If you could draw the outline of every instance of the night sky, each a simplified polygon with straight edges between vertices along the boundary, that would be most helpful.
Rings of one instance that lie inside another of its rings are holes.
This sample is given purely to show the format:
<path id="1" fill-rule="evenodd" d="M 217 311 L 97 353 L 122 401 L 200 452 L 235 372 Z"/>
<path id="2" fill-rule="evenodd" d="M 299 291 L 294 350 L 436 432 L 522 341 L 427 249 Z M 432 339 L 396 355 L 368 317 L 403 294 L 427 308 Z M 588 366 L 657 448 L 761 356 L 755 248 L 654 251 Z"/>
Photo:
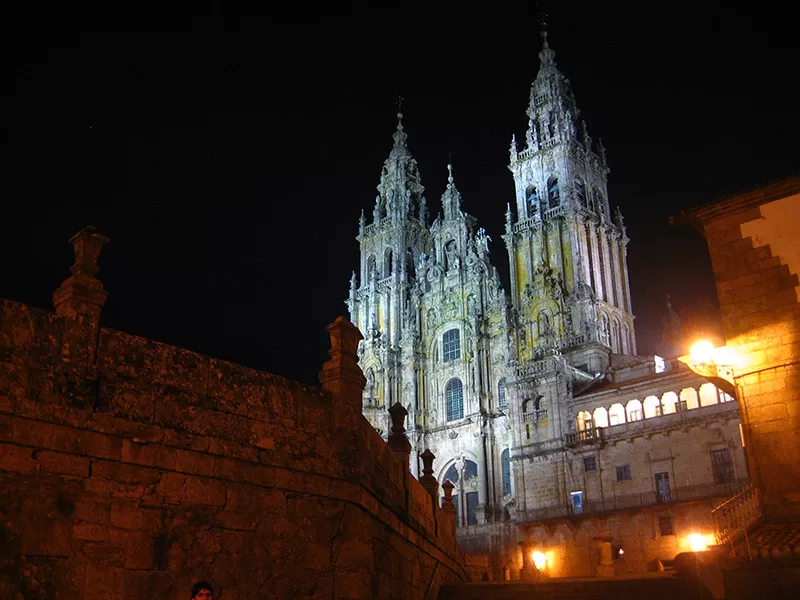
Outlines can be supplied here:
<path id="1" fill-rule="evenodd" d="M 507 283 L 508 259 L 501 237 L 506 203 L 513 200 L 513 183 L 507 167 L 511 134 L 524 137 L 529 86 L 537 73 L 540 44 L 535 12 L 524 3 L 514 12 L 455 17 L 399 4 L 385 11 L 307 6 L 307 14 L 246 18 L 232 14 L 170 15 L 135 4 L 136 14 L 111 17 L 48 14 L 5 20 L 0 145 L 3 172 L 0 250 L 0 296 L 47 308 L 73 260 L 68 237 L 92 223 L 112 239 L 101 257 L 101 279 L 110 294 L 102 324 L 314 384 L 327 353 L 325 325 L 344 313 L 350 273 L 358 268 L 357 223 L 362 207 L 370 217 L 381 167 L 391 148 L 397 96 L 401 94 L 410 150 L 419 163 L 431 214 L 439 213 L 449 153 L 465 210 L 476 216 L 491 236 L 493 260 Z M 620 205 L 628 226 L 630 278 L 640 354 L 658 351 L 665 295 L 669 293 L 688 330 L 717 330 L 716 299 L 705 243 L 695 231 L 667 224 L 680 210 L 800 172 L 799 50 L 791 18 L 758 2 L 739 9 L 654 2 L 634 15 L 608 2 L 573 11 L 553 5 L 549 11 L 549 39 L 560 68 L 570 79 L 591 137 L 604 140 L 611 169 L 609 190 L 612 206 Z M 118 33 L 132 28 L 160 33 Z"/>

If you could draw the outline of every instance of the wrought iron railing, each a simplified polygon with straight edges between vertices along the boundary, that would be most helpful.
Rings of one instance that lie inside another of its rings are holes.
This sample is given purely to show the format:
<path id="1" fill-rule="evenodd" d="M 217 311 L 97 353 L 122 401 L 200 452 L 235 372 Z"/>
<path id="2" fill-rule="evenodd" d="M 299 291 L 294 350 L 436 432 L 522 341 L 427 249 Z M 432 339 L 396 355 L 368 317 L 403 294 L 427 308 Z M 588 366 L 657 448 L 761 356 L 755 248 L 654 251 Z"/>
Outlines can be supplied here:
<path id="1" fill-rule="evenodd" d="M 727 499 L 711 511 L 717 543 L 721 545 L 732 542 L 741 536 L 746 534 L 747 530 L 763 515 L 758 487 L 747 486 L 731 497 Z"/>
<path id="2" fill-rule="evenodd" d="M 747 480 L 736 480 L 731 482 L 679 487 L 660 491 L 651 491 L 634 494 L 616 496 L 594 501 L 584 500 L 578 509 L 573 504 L 555 505 L 540 508 L 517 512 L 517 521 L 532 522 L 575 517 L 631 509 L 682 502 L 697 501 L 730 495 L 748 484 Z"/>

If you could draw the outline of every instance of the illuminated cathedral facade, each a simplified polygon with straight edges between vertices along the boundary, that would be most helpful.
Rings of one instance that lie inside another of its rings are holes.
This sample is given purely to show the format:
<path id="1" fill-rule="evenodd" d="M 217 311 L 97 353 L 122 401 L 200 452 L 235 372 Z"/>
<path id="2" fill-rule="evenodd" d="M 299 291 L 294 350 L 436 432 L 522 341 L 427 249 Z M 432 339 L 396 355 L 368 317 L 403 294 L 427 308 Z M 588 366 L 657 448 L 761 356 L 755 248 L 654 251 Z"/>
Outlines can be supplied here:
<path id="1" fill-rule="evenodd" d="M 409 150 L 400 113 L 392 149 L 382 169 L 370 219 L 362 212 L 359 226 L 360 266 L 351 279 L 347 303 L 351 320 L 363 333 L 358 359 L 366 378 L 362 412 L 385 438 L 389 430 L 388 407 L 399 401 L 408 411 L 407 434 L 412 447 L 411 471 L 420 476 L 419 454 L 428 447 L 436 456 L 436 480 L 453 482 L 459 527 L 537 520 L 553 507 L 580 514 L 591 501 L 604 497 L 602 474 L 592 484 L 592 465 L 605 465 L 603 428 L 649 420 L 662 430 L 671 424 L 655 418 L 713 404 L 699 396 L 703 382 L 686 370 L 652 357 L 637 357 L 626 257 L 628 239 L 621 213 L 610 208 L 607 186 L 608 167 L 602 146 L 594 144 L 580 115 L 568 79 L 559 71 L 544 33 L 539 71 L 532 85 L 527 113 L 528 127 L 521 143 L 512 137 L 509 168 L 515 183 L 515 198 L 507 204 L 504 238 L 510 269 L 510 290 L 505 290 L 490 259 L 490 239 L 474 217 L 464 212 L 450 164 L 447 185 L 431 220 L 418 166 Z M 719 448 L 737 448 L 731 438 L 739 415 L 731 412 Z M 621 398 L 618 384 L 628 378 L 637 397 Z M 659 488 L 650 468 L 636 485 Z M 674 455 L 670 460 L 673 488 L 680 479 Z M 715 406 L 730 400 L 715 388 Z M 736 456 L 739 472 L 745 459 Z"/>

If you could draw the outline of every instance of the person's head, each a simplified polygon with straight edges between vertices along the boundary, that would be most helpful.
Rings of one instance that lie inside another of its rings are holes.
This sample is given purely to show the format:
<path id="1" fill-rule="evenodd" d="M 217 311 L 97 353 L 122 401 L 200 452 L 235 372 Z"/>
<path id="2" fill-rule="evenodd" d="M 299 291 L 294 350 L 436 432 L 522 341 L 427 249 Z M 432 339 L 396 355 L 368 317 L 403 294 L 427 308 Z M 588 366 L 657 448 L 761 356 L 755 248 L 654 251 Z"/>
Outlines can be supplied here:
<path id="1" fill-rule="evenodd" d="M 214 592 L 212 585 L 206 581 L 198 581 L 192 588 L 191 600 L 213 600 Z"/>

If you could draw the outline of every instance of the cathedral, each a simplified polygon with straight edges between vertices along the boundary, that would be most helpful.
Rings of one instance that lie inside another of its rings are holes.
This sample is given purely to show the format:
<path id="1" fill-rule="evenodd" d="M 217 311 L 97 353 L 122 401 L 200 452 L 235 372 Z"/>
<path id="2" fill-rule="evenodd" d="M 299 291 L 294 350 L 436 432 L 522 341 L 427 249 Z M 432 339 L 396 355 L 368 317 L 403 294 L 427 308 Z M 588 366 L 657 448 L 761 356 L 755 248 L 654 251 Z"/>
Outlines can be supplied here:
<path id="1" fill-rule="evenodd" d="M 608 166 L 602 145 L 594 144 L 580 115 L 569 81 L 557 66 L 544 32 L 539 70 L 531 87 L 524 140 L 511 139 L 509 166 L 516 194 L 506 205 L 504 240 L 509 259 L 510 289 L 505 289 L 490 259 L 490 238 L 474 216 L 465 213 L 450 164 L 446 188 L 431 220 L 418 166 L 410 151 L 400 113 L 392 149 L 381 171 L 370 219 L 362 212 L 359 225 L 360 266 L 351 279 L 347 304 L 352 322 L 363 332 L 358 358 L 366 379 L 362 412 L 381 435 L 388 436 L 388 408 L 399 401 L 407 410 L 412 474 L 420 476 L 419 454 L 428 447 L 436 456 L 436 480 L 451 480 L 462 547 L 501 554 L 506 576 L 523 562 L 510 549 L 526 539 L 541 549 L 565 541 L 552 541 L 554 528 L 538 531 L 536 524 L 628 508 L 638 494 L 640 506 L 657 505 L 662 512 L 650 516 L 664 538 L 676 538 L 632 554 L 639 570 L 680 547 L 671 519 L 681 520 L 675 505 L 691 489 L 694 498 L 724 495 L 747 477 L 738 431 L 738 411 L 731 397 L 675 360 L 637 356 L 626 256 L 628 239 L 621 211 L 611 209 L 607 188 Z M 559 556 L 551 568 L 554 575 L 595 573 L 582 557 Z M 705 518 L 702 510 L 687 519 L 693 524 Z M 699 467 L 696 448 L 710 457 Z"/>

